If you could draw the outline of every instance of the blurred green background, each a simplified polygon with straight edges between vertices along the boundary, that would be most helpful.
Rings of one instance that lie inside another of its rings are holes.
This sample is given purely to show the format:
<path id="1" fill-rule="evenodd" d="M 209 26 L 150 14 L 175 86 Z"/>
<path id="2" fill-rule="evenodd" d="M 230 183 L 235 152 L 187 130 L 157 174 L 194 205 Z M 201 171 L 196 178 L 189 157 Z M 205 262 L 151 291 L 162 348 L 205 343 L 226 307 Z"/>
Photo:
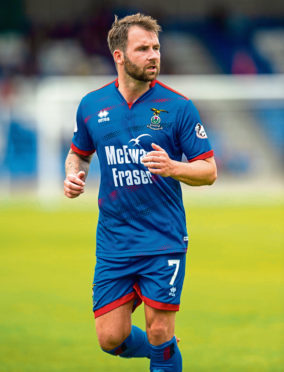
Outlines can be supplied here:
<path id="1" fill-rule="evenodd" d="M 284 371 L 284 346 L 284 273 L 283 194 L 248 196 L 241 193 L 232 195 L 215 195 L 211 192 L 193 190 L 184 194 L 191 239 L 181 309 L 177 316 L 176 334 L 181 338 L 180 347 L 183 355 L 184 371 Z M 36 202 L 28 199 L 0 203 L 0 238 L 1 254 L 0 267 L 1 287 L 0 348 L 1 372 L 10 372 L 109 371 L 148 371 L 149 360 L 125 360 L 102 353 L 96 339 L 91 300 L 91 285 L 95 261 L 94 236 L 97 218 L 96 194 L 89 190 L 87 195 L 75 200 L 63 200 L 58 204 L 43 207 Z M 142 305 L 134 314 L 134 323 L 144 327 Z"/>

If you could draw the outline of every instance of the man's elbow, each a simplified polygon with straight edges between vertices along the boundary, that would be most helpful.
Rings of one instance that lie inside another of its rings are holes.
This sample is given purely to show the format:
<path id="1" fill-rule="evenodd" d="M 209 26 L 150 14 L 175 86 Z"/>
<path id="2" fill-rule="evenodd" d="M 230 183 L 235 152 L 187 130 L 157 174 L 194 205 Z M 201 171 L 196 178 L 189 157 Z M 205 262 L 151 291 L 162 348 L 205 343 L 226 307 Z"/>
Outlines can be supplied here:
<path id="1" fill-rule="evenodd" d="M 207 185 L 213 185 L 217 178 L 217 168 L 215 168 L 210 174 L 207 180 Z"/>
<path id="2" fill-rule="evenodd" d="M 217 178 L 217 168 L 215 160 L 212 156 L 211 158 L 205 159 L 208 165 L 206 178 L 205 183 L 205 185 L 213 185 Z"/>

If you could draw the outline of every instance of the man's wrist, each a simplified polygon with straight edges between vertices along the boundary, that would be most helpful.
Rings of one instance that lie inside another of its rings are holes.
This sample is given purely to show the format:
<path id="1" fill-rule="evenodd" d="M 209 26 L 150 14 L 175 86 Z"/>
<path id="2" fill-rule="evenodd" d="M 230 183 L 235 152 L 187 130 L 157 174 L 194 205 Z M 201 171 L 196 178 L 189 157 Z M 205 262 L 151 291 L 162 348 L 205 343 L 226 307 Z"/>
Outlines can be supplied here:
<path id="1" fill-rule="evenodd" d="M 181 162 L 175 161 L 176 160 L 171 160 L 171 177 L 174 178 L 179 178 L 177 177 L 181 176 L 181 170 L 180 168 Z"/>

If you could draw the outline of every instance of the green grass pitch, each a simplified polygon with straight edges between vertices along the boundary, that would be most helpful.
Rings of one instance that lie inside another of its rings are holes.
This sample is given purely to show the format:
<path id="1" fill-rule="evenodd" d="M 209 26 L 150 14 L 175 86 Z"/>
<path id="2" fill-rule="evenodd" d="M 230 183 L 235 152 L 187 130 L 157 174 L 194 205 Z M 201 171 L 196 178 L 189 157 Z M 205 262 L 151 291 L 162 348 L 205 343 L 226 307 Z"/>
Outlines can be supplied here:
<path id="1" fill-rule="evenodd" d="M 190 236 L 187 270 L 180 312 L 177 316 L 176 334 L 181 338 L 180 347 L 183 355 L 184 371 L 231 371 L 284 371 L 284 270 L 283 203 L 245 203 L 191 203 L 189 198 L 186 202 L 186 207 Z M 34 203 L 0 203 L 0 247 L 1 251 L 0 270 L 1 285 L 0 348 L 0 372 L 123 372 L 127 371 L 144 372 L 148 370 L 148 360 L 125 360 L 107 355 L 100 351 L 96 338 L 93 316 L 91 309 L 91 285 L 95 260 L 94 243 L 97 214 L 95 196 L 90 207 L 86 207 L 81 198 L 75 201 L 64 200 L 57 209 L 42 209 Z M 134 313 L 134 323 L 143 327 L 143 308 L 141 307 Z"/>

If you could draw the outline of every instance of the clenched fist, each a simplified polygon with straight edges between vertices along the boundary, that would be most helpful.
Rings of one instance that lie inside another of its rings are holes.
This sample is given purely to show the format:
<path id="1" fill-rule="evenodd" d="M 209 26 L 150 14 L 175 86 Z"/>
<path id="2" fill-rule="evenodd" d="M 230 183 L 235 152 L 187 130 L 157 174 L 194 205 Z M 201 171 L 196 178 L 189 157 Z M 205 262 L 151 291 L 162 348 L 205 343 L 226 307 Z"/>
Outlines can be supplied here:
<path id="1" fill-rule="evenodd" d="M 76 174 L 73 174 L 67 175 L 64 181 L 64 194 L 69 198 L 75 198 L 77 197 L 84 192 L 85 180 L 85 171 L 81 171 Z"/>

